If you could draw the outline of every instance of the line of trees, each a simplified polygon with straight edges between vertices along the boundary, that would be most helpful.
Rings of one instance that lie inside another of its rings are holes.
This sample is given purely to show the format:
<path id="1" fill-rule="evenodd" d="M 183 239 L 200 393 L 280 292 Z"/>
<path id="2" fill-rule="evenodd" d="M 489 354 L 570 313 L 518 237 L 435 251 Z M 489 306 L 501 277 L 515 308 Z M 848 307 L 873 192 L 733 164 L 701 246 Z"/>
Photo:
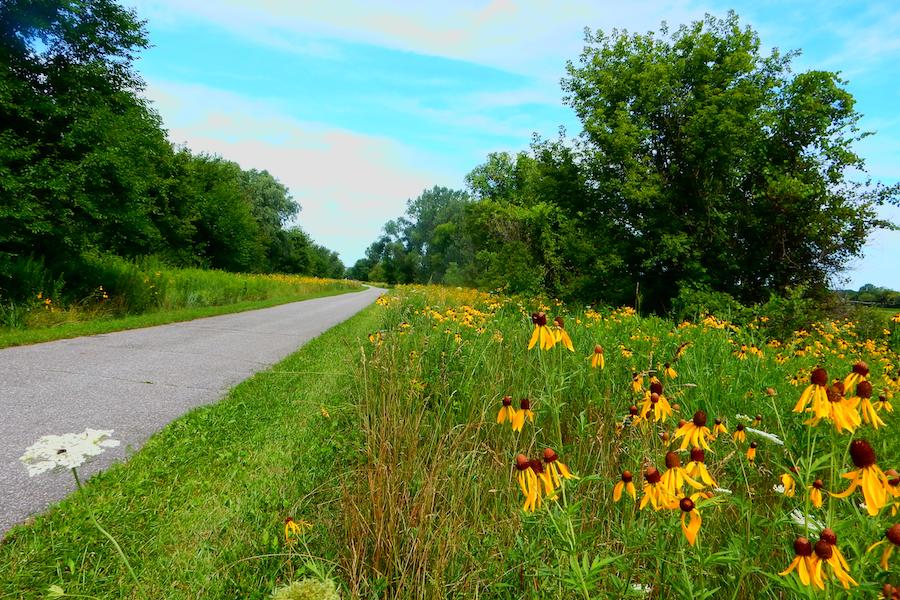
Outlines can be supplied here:
<path id="1" fill-rule="evenodd" d="M 301 229 L 289 226 L 300 209 L 285 187 L 266 171 L 246 170 L 225 159 L 171 146 L 159 118 L 140 94 L 144 85 L 132 65 L 137 53 L 149 45 L 143 23 L 134 13 L 110 0 L 6 0 L 0 4 L 0 263 L 0 292 L 10 296 L 31 292 L 18 274 L 24 261 L 40 261 L 50 273 L 63 274 L 77 270 L 80 258 L 88 253 L 108 253 L 130 258 L 154 254 L 174 266 L 199 266 L 236 271 L 304 273 L 330 277 L 343 277 L 344 268 L 335 253 L 314 243 Z"/>
<path id="2" fill-rule="evenodd" d="M 439 282 L 545 293 L 568 299 L 615 304 L 640 302 L 647 309 L 665 311 L 682 291 L 710 290 L 751 304 L 801 286 L 812 294 L 828 290 L 830 279 L 861 251 L 870 231 L 893 226 L 877 217 L 877 205 L 897 201 L 899 188 L 850 178 L 865 171 L 864 160 L 853 151 L 855 142 L 869 134 L 858 131 L 854 99 L 836 73 L 814 70 L 795 74 L 790 67 L 796 53 L 762 55 L 758 35 L 731 13 L 722 20 L 711 16 L 673 31 L 645 34 L 586 32 L 586 46 L 577 64 L 569 63 L 563 85 L 567 101 L 584 125 L 576 141 L 535 139 L 527 152 L 492 154 L 466 177 L 466 192 L 435 188 L 410 201 L 405 217 L 389 222 L 363 258 L 350 269 L 354 277 L 393 282 Z"/>

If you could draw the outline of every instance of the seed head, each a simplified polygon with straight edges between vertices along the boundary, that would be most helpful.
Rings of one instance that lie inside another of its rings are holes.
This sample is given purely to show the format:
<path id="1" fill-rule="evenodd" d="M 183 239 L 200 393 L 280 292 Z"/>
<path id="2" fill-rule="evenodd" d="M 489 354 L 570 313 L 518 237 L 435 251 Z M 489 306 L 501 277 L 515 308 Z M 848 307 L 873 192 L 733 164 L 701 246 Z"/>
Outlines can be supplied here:
<path id="1" fill-rule="evenodd" d="M 564 328 L 564 322 L 562 317 L 558 316 L 557 315 L 554 319 L 554 321 L 555 325 L 560 328 Z"/>
<path id="2" fill-rule="evenodd" d="M 594 353 L 597 354 L 602 354 L 605 352 L 604 351 L 603 347 L 599 345 L 595 345 L 594 349 Z"/>
<path id="3" fill-rule="evenodd" d="M 794 548 L 796 556 L 811 556 L 813 552 L 813 548 L 812 545 L 808 539 L 804 537 L 797 537 L 794 542 Z"/>
<path id="4" fill-rule="evenodd" d="M 898 523 L 887 529 L 885 535 L 888 540 L 893 544 L 900 547 L 900 523 Z"/>
<path id="5" fill-rule="evenodd" d="M 644 477 L 646 481 L 650 484 L 655 484 L 659 482 L 661 478 L 661 475 L 658 470 L 654 467 L 648 467 L 644 473 Z"/>
<path id="6" fill-rule="evenodd" d="M 869 373 L 869 368 L 866 362 L 862 361 L 858 361 L 858 362 L 854 364 L 851 371 L 865 378 Z"/>
<path id="7" fill-rule="evenodd" d="M 766 394 L 771 397 L 777 395 L 777 391 L 773 388 L 772 387 L 768 387 L 767 389 L 766 387 Z"/>
<path id="8" fill-rule="evenodd" d="M 851 458 L 855 466 L 862 469 L 872 466 L 876 461 L 874 450 L 867 441 L 861 439 L 857 439 L 850 443 L 850 452 Z"/>
<path id="9" fill-rule="evenodd" d="M 631 416 L 637 416 L 639 411 L 638 407 L 634 405 L 633 405 L 629 407 L 629 412 Z"/>
<path id="10" fill-rule="evenodd" d="M 679 502 L 679 507 L 683 512 L 687 513 L 691 511 L 695 508 L 695 504 L 693 500 L 689 497 L 682 497 Z"/>
<path id="11" fill-rule="evenodd" d="M 869 381 L 865 380 L 858 383 L 856 389 L 856 395 L 861 398 L 865 398 L 867 399 L 872 397 L 873 389 L 872 385 Z"/>
<path id="12" fill-rule="evenodd" d="M 699 448 L 693 448 L 690 452 L 690 457 L 692 462 L 705 462 L 705 454 L 703 450 Z"/>
<path id="13" fill-rule="evenodd" d="M 738 423 L 736 427 L 736 431 L 743 431 L 745 428 L 744 424 L 742 423 Z"/>
<path id="14" fill-rule="evenodd" d="M 824 484 L 822 480 L 820 479 L 816 479 L 812 484 L 815 489 L 820 490 L 824 488 Z"/>
<path id="15" fill-rule="evenodd" d="M 504 396 L 502 399 L 502 406 L 507 407 L 511 406 L 512 402 L 512 397 L 510 396 Z"/>
<path id="16" fill-rule="evenodd" d="M 826 561 L 833 557 L 833 550 L 832 545 L 825 541 L 820 539 L 815 545 L 814 550 L 815 553 L 821 560 Z"/>
<path id="17" fill-rule="evenodd" d="M 544 471 L 544 467 L 539 459 L 534 458 L 530 460 L 529 465 L 534 472 L 541 475 Z"/>
<path id="18" fill-rule="evenodd" d="M 836 382 L 832 385 L 826 389 L 826 395 L 829 402 L 836 403 L 840 403 L 843 399 L 843 384 L 840 382 Z"/>
<path id="19" fill-rule="evenodd" d="M 527 398 L 522 398 L 520 401 L 520 408 L 523 410 L 530 410 L 530 400 Z"/>
<path id="20" fill-rule="evenodd" d="M 656 404 L 658 402 L 660 397 L 658 393 L 651 393 L 650 398 L 650 400 L 652 404 Z"/>
<path id="21" fill-rule="evenodd" d="M 666 453 L 665 457 L 665 461 L 666 467 L 670 469 L 679 467 L 681 466 L 681 462 L 680 458 L 676 452 L 671 451 Z"/>
<path id="22" fill-rule="evenodd" d="M 830 528 L 826 528 L 821 531 L 820 536 L 820 540 L 824 541 L 831 545 L 837 545 L 837 537 L 835 532 Z"/>
<path id="23" fill-rule="evenodd" d="M 622 472 L 621 476 L 621 480 L 625 483 L 629 483 L 633 481 L 633 475 L 630 471 L 626 470 Z"/>
<path id="24" fill-rule="evenodd" d="M 558 459 L 558 455 L 554 450 L 550 448 L 546 448 L 543 453 L 543 458 L 546 463 L 552 463 Z"/>
<path id="25" fill-rule="evenodd" d="M 750 448 L 754 448 L 754 449 L 758 447 L 758 443 L 755 441 L 754 441 L 750 443 Z"/>
<path id="26" fill-rule="evenodd" d="M 527 470 L 530 466 L 530 461 L 525 455 L 520 453 L 516 455 L 515 462 L 517 470 L 522 471 Z"/>
<path id="27" fill-rule="evenodd" d="M 655 393 L 659 395 L 662 395 L 663 391 L 663 387 L 661 383 L 659 382 L 652 382 L 650 385 L 650 389 L 651 393 Z"/>
<path id="28" fill-rule="evenodd" d="M 701 411 L 696 411 L 693 417 L 693 424 L 698 427 L 705 427 L 707 423 L 707 416 L 705 412 Z"/>
<path id="29" fill-rule="evenodd" d="M 828 382 L 828 378 L 827 371 L 822 368 L 818 368 L 813 370 L 810 376 L 810 380 L 812 385 L 817 385 L 822 387 L 826 386 Z"/>
<path id="30" fill-rule="evenodd" d="M 541 327 L 547 325 L 547 318 L 545 313 L 543 311 L 539 312 L 533 313 L 531 317 L 534 324 Z"/>

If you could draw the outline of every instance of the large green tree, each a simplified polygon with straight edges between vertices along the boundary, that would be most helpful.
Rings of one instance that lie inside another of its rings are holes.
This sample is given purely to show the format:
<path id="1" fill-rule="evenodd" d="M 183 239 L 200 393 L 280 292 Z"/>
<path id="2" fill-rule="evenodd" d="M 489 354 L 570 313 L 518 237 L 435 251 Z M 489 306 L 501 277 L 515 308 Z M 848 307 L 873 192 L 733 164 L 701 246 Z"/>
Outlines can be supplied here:
<path id="1" fill-rule="evenodd" d="M 647 305 L 662 309 L 682 285 L 704 285 L 751 302 L 799 284 L 824 289 L 830 278 L 861 252 L 868 234 L 875 228 L 888 225 L 877 218 L 876 205 L 896 197 L 897 189 L 866 184 L 853 174 L 864 173 L 864 161 L 853 150 L 861 136 L 853 97 L 837 74 L 824 71 L 791 72 L 790 66 L 795 54 L 761 53 L 759 36 L 732 13 L 725 19 L 709 17 L 671 32 L 664 26 L 659 33 L 633 34 L 623 31 L 586 33 L 586 46 L 577 65 L 570 63 L 564 85 L 568 101 L 584 124 L 581 152 L 588 194 L 584 205 L 566 207 L 580 213 L 584 229 L 621 268 L 605 275 L 620 278 L 628 289 L 640 284 Z"/>

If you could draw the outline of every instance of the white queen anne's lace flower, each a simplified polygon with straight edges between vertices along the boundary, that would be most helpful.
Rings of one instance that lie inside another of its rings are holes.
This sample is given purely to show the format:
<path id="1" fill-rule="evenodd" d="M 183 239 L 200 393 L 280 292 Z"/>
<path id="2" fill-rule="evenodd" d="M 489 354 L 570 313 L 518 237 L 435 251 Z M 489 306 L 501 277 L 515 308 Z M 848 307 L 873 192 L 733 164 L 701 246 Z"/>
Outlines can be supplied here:
<path id="1" fill-rule="evenodd" d="M 804 528 L 809 527 L 810 532 L 817 533 L 825 528 L 825 524 L 810 515 L 805 515 L 798 509 L 794 509 L 789 515 L 790 519 L 798 526 Z"/>
<path id="2" fill-rule="evenodd" d="M 745 430 L 749 433 L 762 437 L 778 445 L 784 445 L 784 443 L 779 437 L 774 434 L 754 428 L 746 427 Z"/>
<path id="3" fill-rule="evenodd" d="M 97 430 L 88 428 L 82 433 L 69 433 L 61 435 L 47 435 L 42 437 L 34 444 L 27 449 L 20 459 L 28 470 L 29 476 L 34 476 L 50 471 L 70 470 L 79 467 L 84 464 L 91 458 L 104 452 L 106 448 L 115 447 L 121 443 L 117 440 L 110 439 L 113 430 Z"/>

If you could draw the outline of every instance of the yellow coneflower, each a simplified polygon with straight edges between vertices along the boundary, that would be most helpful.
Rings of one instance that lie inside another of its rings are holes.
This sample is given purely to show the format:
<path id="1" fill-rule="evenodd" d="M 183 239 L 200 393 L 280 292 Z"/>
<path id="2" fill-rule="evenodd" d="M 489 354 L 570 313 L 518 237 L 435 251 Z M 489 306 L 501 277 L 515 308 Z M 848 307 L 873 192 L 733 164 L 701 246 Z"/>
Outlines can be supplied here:
<path id="1" fill-rule="evenodd" d="M 576 475 L 572 474 L 565 464 L 558 460 L 558 455 L 552 448 L 546 448 L 543 453 L 543 459 L 546 464 L 546 470 L 554 488 L 561 488 L 561 479 L 579 479 Z"/>
<path id="2" fill-rule="evenodd" d="M 671 379 L 677 379 L 678 374 L 673 367 L 668 363 L 664 364 L 663 372 L 665 377 Z"/>
<path id="3" fill-rule="evenodd" d="M 555 345 L 556 341 L 553 333 L 547 325 L 547 318 L 544 311 L 533 313 L 531 317 L 535 327 L 527 349 L 531 350 L 535 345 L 539 345 L 541 350 L 549 350 Z"/>
<path id="4" fill-rule="evenodd" d="M 786 569 L 778 574 L 787 577 L 795 569 L 801 582 L 805 587 L 811 584 L 814 572 L 813 557 L 813 546 L 807 538 L 803 537 L 797 537 L 794 542 L 795 557 Z"/>
<path id="5" fill-rule="evenodd" d="M 614 502 L 618 502 L 622 496 L 623 490 L 630 494 L 636 502 L 636 489 L 633 480 L 633 474 L 629 471 L 623 471 L 619 482 L 614 485 L 613 496 Z"/>
<path id="6" fill-rule="evenodd" d="M 852 387 L 865 380 L 869 373 L 869 369 L 868 364 L 862 361 L 859 361 L 854 364 L 851 371 L 843 381 L 844 389 L 848 392 L 854 388 Z"/>
<path id="7" fill-rule="evenodd" d="M 836 536 L 831 529 L 824 529 L 820 535 L 820 539 L 814 547 L 813 566 L 814 573 L 819 575 L 818 579 L 814 576 L 813 581 L 820 589 L 824 589 L 824 575 L 822 563 L 826 564 L 831 568 L 831 572 L 838 580 L 845 589 L 849 589 L 851 585 L 857 586 L 858 584 L 849 573 L 849 566 L 836 544 L 837 540 Z"/>
<path id="8" fill-rule="evenodd" d="M 828 383 L 827 371 L 822 368 L 815 368 L 810 375 L 810 384 L 803 392 L 798 402 L 793 409 L 793 412 L 799 413 L 804 411 L 809 403 L 812 402 L 814 407 L 827 402 L 826 387 Z"/>
<path id="9" fill-rule="evenodd" d="M 564 327 L 564 322 L 562 317 L 556 316 L 554 320 L 555 328 L 553 331 L 554 338 L 554 342 L 562 344 L 567 349 L 573 353 L 575 350 L 571 339 Z"/>
<path id="10" fill-rule="evenodd" d="M 686 472 L 695 480 L 709 486 L 716 487 L 717 483 L 709 472 L 705 462 L 705 454 L 703 450 L 695 447 L 691 450 L 690 455 L 691 460 L 685 467 Z"/>
<path id="11" fill-rule="evenodd" d="M 658 381 L 653 381 L 649 387 L 649 395 L 645 396 L 645 407 L 650 406 L 653 410 L 655 421 L 659 422 L 663 422 L 673 414 L 673 409 L 663 393 L 663 385 Z"/>
<path id="12" fill-rule="evenodd" d="M 790 473 L 783 473 L 780 477 L 782 488 L 783 486 L 783 494 L 787 497 L 794 497 L 796 492 L 796 483 L 793 477 Z"/>
<path id="13" fill-rule="evenodd" d="M 850 448 L 850 456 L 857 470 L 842 474 L 842 477 L 852 480 L 849 486 L 843 493 L 830 495 L 839 498 L 846 498 L 858 487 L 862 488 L 867 511 L 870 516 L 876 516 L 886 503 L 889 490 L 889 483 L 885 474 L 877 465 L 874 451 L 869 443 L 861 438 L 851 441 Z"/>
<path id="14" fill-rule="evenodd" d="M 741 345 L 741 347 L 739 351 L 733 353 L 738 359 L 739 360 L 746 360 L 748 351 L 748 347 L 745 345 Z"/>
<path id="15" fill-rule="evenodd" d="M 674 502 L 674 498 L 670 497 L 666 492 L 664 487 L 661 483 L 662 476 L 655 467 L 648 467 L 644 473 L 645 482 L 643 492 L 643 496 L 639 506 L 642 511 L 649 502 L 655 510 L 659 510 L 663 508 L 671 508 Z"/>
<path id="16" fill-rule="evenodd" d="M 814 417 L 805 422 L 814 426 L 823 418 L 832 421 L 838 434 L 845 429 L 851 433 L 861 425 L 861 419 L 858 412 L 851 402 L 844 397 L 844 388 L 842 383 L 838 381 L 826 388 L 826 401 L 822 403 L 815 403 L 811 411 L 814 412 Z"/>
<path id="17" fill-rule="evenodd" d="M 728 433 L 727 429 L 723 422 L 722 418 L 716 418 L 714 422 L 714 427 L 712 433 L 715 439 L 719 434 L 723 434 L 727 435 Z"/>
<path id="18" fill-rule="evenodd" d="M 686 471 L 682 466 L 680 458 L 676 452 L 671 451 L 666 453 L 665 458 L 665 462 L 667 469 L 663 474 L 661 480 L 662 485 L 669 497 L 680 497 L 685 483 L 696 489 L 702 489 L 703 484 L 694 480 Z"/>
<path id="19" fill-rule="evenodd" d="M 747 451 L 746 456 L 749 462 L 755 462 L 756 454 L 758 445 L 756 441 L 751 442 Z"/>
<path id="20" fill-rule="evenodd" d="M 604 350 L 602 346 L 595 344 L 594 351 L 590 357 L 587 357 L 590 359 L 592 368 L 600 368 L 602 371 L 605 367 Z"/>
<path id="21" fill-rule="evenodd" d="M 311 525 L 305 521 L 296 522 L 292 517 L 285 518 L 284 531 L 285 544 L 289 545 L 293 544 L 297 537 L 302 536 L 303 530 Z"/>
<path id="22" fill-rule="evenodd" d="M 697 508 L 695 500 L 700 496 L 696 494 L 690 497 L 684 497 L 679 500 L 678 505 L 682 512 L 681 519 L 681 525 L 683 533 L 691 546 L 694 545 L 702 523 L 702 519 Z"/>
<path id="23" fill-rule="evenodd" d="M 633 405 L 629 409 L 629 414 L 625 416 L 621 424 L 617 424 L 617 430 L 621 431 L 624 428 L 640 424 L 643 419 L 637 406 Z"/>
<path id="24" fill-rule="evenodd" d="M 707 421 L 707 416 L 705 412 L 701 411 L 696 411 L 691 421 L 686 422 L 677 429 L 673 439 L 677 440 L 680 436 L 684 438 L 681 443 L 680 450 L 685 450 L 689 447 L 699 447 L 707 450 L 711 450 L 706 439 L 711 433 L 709 429 L 706 425 Z"/>
<path id="25" fill-rule="evenodd" d="M 640 393 L 643 389 L 643 374 L 635 372 L 633 373 L 632 382 L 631 386 L 634 393 Z"/>
<path id="26" fill-rule="evenodd" d="M 857 383 L 856 388 L 856 394 L 855 398 L 858 398 L 862 420 L 868 424 L 872 425 L 875 430 L 886 425 L 879 415 L 871 401 L 873 390 L 872 385 L 868 380 L 864 380 Z"/>
<path id="27" fill-rule="evenodd" d="M 533 423 L 535 415 L 530 406 L 530 400 L 527 398 L 522 398 L 520 402 L 520 410 L 514 412 L 512 422 L 512 429 L 515 431 L 520 432 L 525 424 L 526 419 Z"/>
<path id="28" fill-rule="evenodd" d="M 753 425 L 754 423 L 754 427 L 759 428 L 761 425 L 763 418 L 761 414 L 757 414 L 754 418 Z"/>
<path id="29" fill-rule="evenodd" d="M 893 408 L 888 398 L 884 395 L 879 395 L 878 399 L 875 405 L 876 410 L 880 411 L 883 410 L 886 412 L 891 413 L 893 412 Z"/>
<path id="30" fill-rule="evenodd" d="M 673 362 L 675 362 L 681 358 L 682 358 L 684 354 L 687 349 L 691 344 L 691 342 L 682 342 L 676 350 L 673 358 Z"/>
<path id="31" fill-rule="evenodd" d="M 517 454 L 515 465 L 517 472 L 516 479 L 521 491 L 525 497 L 525 502 L 522 507 L 523 512 L 534 512 L 541 504 L 541 488 L 536 475 L 531 467 L 531 463 L 527 457 L 522 454 Z"/>
<path id="32" fill-rule="evenodd" d="M 733 439 L 735 443 L 745 443 L 747 439 L 746 436 L 745 427 L 743 423 L 738 423 L 736 427 L 733 435 Z"/>
<path id="33" fill-rule="evenodd" d="M 549 499 L 555 499 L 555 488 L 551 477 L 549 471 L 545 469 L 540 459 L 532 458 L 530 461 L 530 466 L 538 482 L 542 486 L 544 495 Z"/>
<path id="34" fill-rule="evenodd" d="M 822 490 L 824 487 L 824 482 L 820 479 L 816 479 L 808 489 L 809 491 L 810 500 L 813 506 L 817 508 L 821 508 L 823 504 Z"/>
<path id="35" fill-rule="evenodd" d="M 504 424 L 507 420 L 512 424 L 514 424 L 517 411 L 511 406 L 512 402 L 511 396 L 504 396 L 502 399 L 502 406 L 497 415 L 497 424 Z"/>
<path id="36" fill-rule="evenodd" d="M 871 552 L 875 548 L 881 545 L 885 545 L 881 558 L 880 564 L 884 570 L 889 570 L 888 561 L 895 547 L 900 547 L 900 523 L 894 525 L 886 530 L 884 539 L 874 544 L 868 548 L 867 552 Z"/>

